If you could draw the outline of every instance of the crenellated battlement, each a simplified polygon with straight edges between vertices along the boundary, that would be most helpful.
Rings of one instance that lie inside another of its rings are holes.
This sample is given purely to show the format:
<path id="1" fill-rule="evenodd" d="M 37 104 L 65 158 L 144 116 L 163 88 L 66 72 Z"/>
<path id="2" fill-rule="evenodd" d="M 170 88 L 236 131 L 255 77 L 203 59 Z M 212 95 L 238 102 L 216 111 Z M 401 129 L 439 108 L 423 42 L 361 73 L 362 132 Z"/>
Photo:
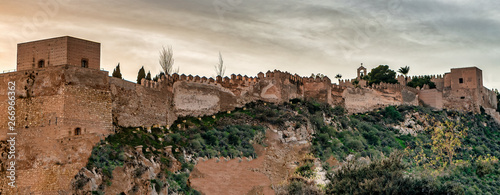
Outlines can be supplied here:
<path id="1" fill-rule="evenodd" d="M 302 78 L 303 82 L 316 83 L 321 83 L 326 82 L 331 83 L 331 80 L 326 76 L 322 78 L 320 77 L 304 77 Z"/>
<path id="2" fill-rule="evenodd" d="M 408 81 L 418 78 L 423 78 L 428 76 L 432 79 L 443 79 L 444 77 L 444 75 L 437 74 L 439 75 L 418 75 L 406 76 L 406 78 Z M 396 79 L 399 80 L 404 80 L 405 78 L 405 76 L 403 75 L 398 75 Z"/>
<path id="3" fill-rule="evenodd" d="M 309 82 L 328 82 L 330 81 L 328 77 L 321 78 L 314 78 L 302 77 L 297 74 L 293 75 L 288 72 L 284 72 L 277 70 L 272 71 L 267 71 L 265 74 L 261 72 L 254 77 L 238 74 L 239 75 L 234 74 L 224 77 L 218 76 L 214 78 L 212 77 L 204 77 L 189 75 L 182 74 L 180 75 L 176 73 L 172 74 L 172 76 L 162 76 L 158 82 L 151 81 L 147 81 L 142 85 L 147 87 L 156 88 L 164 83 L 168 84 L 172 84 L 180 81 L 191 82 L 195 83 L 217 85 L 221 85 L 226 88 L 233 88 L 239 86 L 246 86 L 253 85 L 257 83 L 263 79 L 288 79 L 291 83 L 298 84 L 302 84 L 306 80 Z"/>
<path id="4" fill-rule="evenodd" d="M 146 80 L 144 77 L 141 81 L 141 85 L 148 88 L 158 89 L 160 86 L 160 82 L 153 81 L 151 80 Z"/>
<path id="5" fill-rule="evenodd" d="M 414 93 L 418 94 L 419 89 L 414 88 L 403 85 L 396 83 L 397 84 L 387 83 L 380 83 L 378 84 L 372 84 L 371 88 L 374 89 L 379 89 L 377 90 L 384 89 L 395 90 L 399 91 L 404 90 L 410 91 Z"/>
<path id="6" fill-rule="evenodd" d="M 148 80 L 144 78 L 142 78 L 141 83 L 140 85 L 148 88 L 156 89 L 160 89 L 162 85 L 172 85 L 175 81 L 172 77 L 164 75 L 161 75 L 158 79 L 157 81 L 152 80 Z"/>
<path id="7" fill-rule="evenodd" d="M 177 78 L 178 77 L 180 79 L 174 79 L 173 78 L 174 82 L 179 81 L 183 81 L 199 83 L 208 84 L 231 84 L 250 83 L 254 83 L 258 82 L 258 78 L 256 77 L 248 77 L 247 75 L 243 76 L 239 74 L 240 75 L 237 75 L 233 74 L 228 77 L 227 76 L 223 78 L 220 76 L 215 77 L 217 78 L 209 77 L 204 77 L 206 76 L 201 77 L 197 75 L 196 76 L 188 75 L 183 75 L 185 74 L 179 75 L 175 74 L 171 77 Z"/>
<path id="8" fill-rule="evenodd" d="M 339 79 L 339 83 L 338 85 L 345 87 L 353 87 L 354 85 L 353 86 L 353 81 L 357 79 Z"/>

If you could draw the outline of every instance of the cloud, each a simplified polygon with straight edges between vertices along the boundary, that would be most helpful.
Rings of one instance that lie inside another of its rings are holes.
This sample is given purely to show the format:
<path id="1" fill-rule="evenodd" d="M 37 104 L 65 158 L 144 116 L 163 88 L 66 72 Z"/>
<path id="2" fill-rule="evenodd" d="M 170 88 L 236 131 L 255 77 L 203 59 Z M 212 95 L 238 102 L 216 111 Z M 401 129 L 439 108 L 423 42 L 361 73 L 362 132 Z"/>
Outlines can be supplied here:
<path id="1" fill-rule="evenodd" d="M 102 67 L 111 71 L 118 62 L 122 63 L 125 78 L 134 81 L 139 67 L 144 66 L 154 74 L 159 71 L 158 52 L 163 45 L 173 45 L 176 64 L 184 74 L 211 76 L 220 50 L 228 67 L 227 73 L 254 75 L 260 71 L 279 69 L 304 75 L 321 72 L 332 77 L 339 72 L 346 78 L 354 77 L 356 68 L 362 61 L 369 69 L 381 64 L 388 64 L 394 69 L 407 65 L 412 67 L 410 74 L 441 74 L 453 67 L 475 65 L 483 69 L 483 74 L 497 69 L 496 64 L 499 60 L 500 20 L 499 2 L 491 0 L 475 2 L 455 0 L 451 1 L 376 0 L 372 1 L 348 0 L 331 1 L 265 0 L 167 0 L 134 1 L 130 0 L 88 1 L 75 1 L 65 0 L 46 22 L 31 33 L 22 33 L 27 20 L 32 21 L 36 14 L 43 10 L 39 5 L 27 0 L 3 1 L 0 10 L 0 30 L 5 33 L 0 42 L 0 65 L 13 69 L 15 64 L 15 43 L 63 35 L 69 35 L 102 42 Z M 485 74 L 485 86 L 500 88 L 500 80 Z"/>

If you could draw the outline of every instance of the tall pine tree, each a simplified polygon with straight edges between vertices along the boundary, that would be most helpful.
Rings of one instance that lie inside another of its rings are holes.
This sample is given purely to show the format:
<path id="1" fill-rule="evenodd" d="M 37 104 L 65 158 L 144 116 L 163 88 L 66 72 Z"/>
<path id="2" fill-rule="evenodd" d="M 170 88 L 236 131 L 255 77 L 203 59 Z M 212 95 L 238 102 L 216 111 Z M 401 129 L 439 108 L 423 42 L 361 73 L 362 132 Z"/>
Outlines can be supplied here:
<path id="1" fill-rule="evenodd" d="M 114 70 L 112 74 L 112 76 L 116 78 L 120 78 L 121 80 L 122 76 L 120 69 L 120 63 L 118 63 L 118 64 Z"/>
<path id="2" fill-rule="evenodd" d="M 140 84 L 141 84 L 141 80 L 146 77 L 145 71 L 143 66 L 142 66 L 138 73 L 137 79 L 137 83 Z"/>

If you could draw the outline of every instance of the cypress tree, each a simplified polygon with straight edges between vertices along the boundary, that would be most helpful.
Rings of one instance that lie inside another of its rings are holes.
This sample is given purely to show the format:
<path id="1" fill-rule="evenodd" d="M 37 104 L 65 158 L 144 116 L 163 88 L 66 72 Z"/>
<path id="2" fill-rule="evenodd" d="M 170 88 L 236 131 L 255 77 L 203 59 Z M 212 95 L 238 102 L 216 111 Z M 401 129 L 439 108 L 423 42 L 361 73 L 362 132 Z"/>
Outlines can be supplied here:
<path id="1" fill-rule="evenodd" d="M 118 64 L 114 70 L 112 74 L 112 76 L 116 78 L 120 78 L 121 80 L 122 76 L 120 69 L 120 63 L 118 63 Z"/>
<path id="2" fill-rule="evenodd" d="M 146 77 L 145 71 L 143 66 L 142 66 L 138 73 L 137 79 L 137 83 L 140 84 L 141 84 L 141 80 Z"/>
<path id="3" fill-rule="evenodd" d="M 151 80 L 151 74 L 149 70 L 146 77 L 144 77 L 148 80 Z"/>

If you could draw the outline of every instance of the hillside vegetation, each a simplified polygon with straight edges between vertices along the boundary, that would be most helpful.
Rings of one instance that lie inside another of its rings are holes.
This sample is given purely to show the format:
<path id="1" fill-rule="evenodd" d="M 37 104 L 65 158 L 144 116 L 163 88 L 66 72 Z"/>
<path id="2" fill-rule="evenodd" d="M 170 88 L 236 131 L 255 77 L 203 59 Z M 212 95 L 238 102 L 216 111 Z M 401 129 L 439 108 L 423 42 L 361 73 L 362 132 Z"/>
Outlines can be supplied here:
<path id="1" fill-rule="evenodd" d="M 314 134 L 310 143 L 310 159 L 297 159 L 299 165 L 292 176 L 286 180 L 282 186 L 272 186 L 278 194 L 473 194 L 500 194 L 500 167 L 498 161 L 500 154 L 500 127 L 488 115 L 447 111 L 432 111 L 424 107 L 392 106 L 362 114 L 347 115 L 342 107 L 333 107 L 312 101 L 294 100 L 280 105 L 261 102 L 252 103 L 231 112 L 220 113 L 212 116 L 179 118 L 169 129 L 163 127 L 153 128 L 148 132 L 147 128 L 120 128 L 117 133 L 108 137 L 94 148 L 86 169 L 95 171 L 102 176 L 102 181 L 93 187 L 88 187 L 91 178 L 80 174 L 73 180 L 75 192 L 85 192 L 92 191 L 96 194 L 104 193 L 108 188 L 113 188 L 113 171 L 118 167 L 131 167 L 136 177 L 147 181 L 149 187 L 159 192 L 167 189 L 168 193 L 191 194 L 199 194 L 190 185 L 188 179 L 197 159 L 217 158 L 222 160 L 246 157 L 251 158 L 258 158 L 254 148 L 255 144 L 264 145 L 265 136 L 270 127 L 283 128 L 290 126 L 297 129 L 303 126 L 314 129 Z M 315 158 L 319 159 L 328 181 L 324 184 L 316 183 L 319 173 L 314 161 Z M 158 163 L 160 168 L 147 176 L 148 167 L 146 161 Z M 121 190 L 128 193 L 141 191 L 140 185 Z"/>

